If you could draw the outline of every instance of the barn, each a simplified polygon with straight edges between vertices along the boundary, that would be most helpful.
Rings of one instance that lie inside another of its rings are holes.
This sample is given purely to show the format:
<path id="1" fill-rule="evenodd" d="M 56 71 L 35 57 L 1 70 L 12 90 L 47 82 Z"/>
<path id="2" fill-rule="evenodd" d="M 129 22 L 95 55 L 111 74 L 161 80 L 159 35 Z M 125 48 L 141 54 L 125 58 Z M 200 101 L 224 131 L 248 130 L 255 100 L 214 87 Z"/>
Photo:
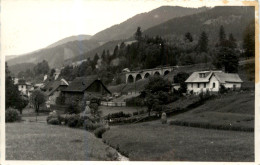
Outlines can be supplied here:
<path id="1" fill-rule="evenodd" d="M 111 95 L 111 93 L 107 88 L 102 82 L 100 79 L 95 76 L 89 76 L 87 77 L 78 77 L 73 80 L 68 87 L 62 90 L 62 95 L 64 98 L 64 104 L 68 104 L 67 105 L 74 101 L 75 102 L 79 103 L 78 104 L 82 103 L 84 97 L 85 98 L 93 98 L 91 97 L 99 98 L 106 97 Z"/>

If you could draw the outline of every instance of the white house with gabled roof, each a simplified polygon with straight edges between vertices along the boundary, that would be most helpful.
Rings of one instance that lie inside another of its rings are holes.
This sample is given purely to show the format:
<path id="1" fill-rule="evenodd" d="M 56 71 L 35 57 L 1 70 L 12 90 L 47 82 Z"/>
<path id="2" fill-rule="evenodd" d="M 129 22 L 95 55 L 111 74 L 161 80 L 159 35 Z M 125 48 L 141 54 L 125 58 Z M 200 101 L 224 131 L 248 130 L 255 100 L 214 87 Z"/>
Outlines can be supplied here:
<path id="1" fill-rule="evenodd" d="M 226 73 L 222 71 L 199 71 L 197 72 L 193 72 L 185 82 L 187 85 L 187 92 L 189 92 L 193 91 L 194 93 L 198 93 L 205 92 L 208 90 L 211 92 L 218 92 L 219 90 L 221 85 L 225 86 L 227 88 L 233 89 L 237 89 L 241 88 L 241 85 L 243 81 L 240 78 L 238 74 L 234 73 Z"/>

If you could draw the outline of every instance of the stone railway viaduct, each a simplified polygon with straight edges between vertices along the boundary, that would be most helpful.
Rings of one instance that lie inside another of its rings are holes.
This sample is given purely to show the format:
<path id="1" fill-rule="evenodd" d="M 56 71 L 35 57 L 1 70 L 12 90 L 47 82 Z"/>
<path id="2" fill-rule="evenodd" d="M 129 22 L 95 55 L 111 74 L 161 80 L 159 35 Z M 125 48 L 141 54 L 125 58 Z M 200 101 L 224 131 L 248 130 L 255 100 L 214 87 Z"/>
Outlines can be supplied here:
<path id="1" fill-rule="evenodd" d="M 162 76 L 166 75 L 171 72 L 174 68 L 175 67 L 171 66 L 169 67 L 164 67 L 148 69 L 134 71 L 128 72 L 126 74 L 126 83 L 132 83 L 142 79 L 150 78 L 148 77 L 152 76 L 156 76 L 154 75 Z"/>

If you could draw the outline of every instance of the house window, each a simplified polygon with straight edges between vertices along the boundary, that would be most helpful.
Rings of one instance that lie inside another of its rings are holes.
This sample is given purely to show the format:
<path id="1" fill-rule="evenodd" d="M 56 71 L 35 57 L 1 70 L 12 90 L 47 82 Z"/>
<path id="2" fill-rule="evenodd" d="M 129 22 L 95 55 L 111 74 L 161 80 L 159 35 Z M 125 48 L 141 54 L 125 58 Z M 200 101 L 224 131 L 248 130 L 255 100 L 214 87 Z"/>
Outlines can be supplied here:
<path id="1" fill-rule="evenodd" d="M 191 83 L 191 88 L 193 88 L 193 83 Z"/>
<path id="2" fill-rule="evenodd" d="M 204 88 L 206 88 L 206 83 L 204 83 Z"/>
<path id="3" fill-rule="evenodd" d="M 213 83 L 213 88 L 215 88 L 215 83 Z"/>
<path id="4" fill-rule="evenodd" d="M 200 84 L 198 82 L 197 87 L 200 88 Z"/>
<path id="5" fill-rule="evenodd" d="M 200 73 L 199 76 L 201 78 L 205 78 L 205 73 Z"/>

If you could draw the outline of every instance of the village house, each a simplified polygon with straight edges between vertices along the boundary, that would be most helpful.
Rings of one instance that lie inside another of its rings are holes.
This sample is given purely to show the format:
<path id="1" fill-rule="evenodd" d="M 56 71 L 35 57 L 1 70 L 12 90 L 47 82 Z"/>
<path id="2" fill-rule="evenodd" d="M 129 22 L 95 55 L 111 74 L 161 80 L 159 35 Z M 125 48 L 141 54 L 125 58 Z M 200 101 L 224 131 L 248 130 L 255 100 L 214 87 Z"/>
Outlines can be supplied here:
<path id="1" fill-rule="evenodd" d="M 28 96 L 28 86 L 25 80 L 21 79 L 17 81 L 19 82 L 16 84 L 18 87 L 18 91 L 22 94 L 20 95 Z"/>
<path id="2" fill-rule="evenodd" d="M 111 95 L 111 93 L 107 88 L 102 82 L 102 81 L 95 76 L 91 76 L 87 77 L 78 77 L 73 80 L 69 85 L 68 87 L 61 91 L 64 98 L 64 103 L 67 104 L 67 105 L 72 103 L 73 101 L 78 103 L 78 104 L 82 103 L 84 97 L 85 98 L 94 98 L 92 97 L 99 98 L 106 97 Z"/>
<path id="3" fill-rule="evenodd" d="M 42 90 L 43 90 L 45 94 L 48 98 L 46 104 L 47 107 L 51 107 L 49 106 L 52 105 L 56 104 L 56 100 L 58 96 L 59 97 L 62 90 L 66 88 L 69 84 L 65 79 L 61 78 L 60 79 L 52 81 L 50 81 L 44 86 Z"/>
<path id="4" fill-rule="evenodd" d="M 226 73 L 222 71 L 200 71 L 196 72 L 193 72 L 185 82 L 186 84 L 187 82 L 187 92 L 191 92 L 192 91 L 197 94 L 202 92 L 206 92 L 207 90 L 211 92 L 218 92 L 220 88 L 221 84 L 222 85 L 227 88 L 233 89 L 237 89 L 241 88 L 241 85 L 243 81 L 240 78 L 238 74 L 234 73 Z"/>
<path id="5" fill-rule="evenodd" d="M 19 78 L 15 77 L 12 77 L 12 78 L 14 85 L 17 85 L 19 81 Z"/>

